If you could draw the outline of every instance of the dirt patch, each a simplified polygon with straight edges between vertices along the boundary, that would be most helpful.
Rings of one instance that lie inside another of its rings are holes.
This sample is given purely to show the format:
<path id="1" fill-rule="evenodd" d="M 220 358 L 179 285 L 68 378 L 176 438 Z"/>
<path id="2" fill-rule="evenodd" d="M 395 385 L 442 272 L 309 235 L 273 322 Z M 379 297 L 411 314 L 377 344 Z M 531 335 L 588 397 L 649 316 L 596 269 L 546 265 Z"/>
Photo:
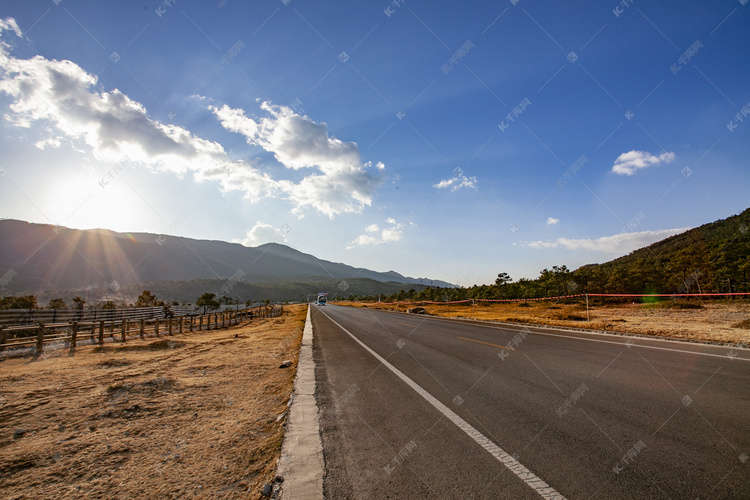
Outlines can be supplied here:
<path id="1" fill-rule="evenodd" d="M 576 302 L 568 301 L 553 302 L 541 301 L 502 303 L 488 303 L 440 305 L 424 304 L 428 314 L 447 317 L 459 317 L 526 324 L 538 324 L 677 338 L 686 340 L 703 341 L 750 346 L 750 302 L 743 300 L 709 301 L 701 302 L 696 301 L 666 300 L 656 303 L 603 304 L 592 302 L 587 312 L 585 301 Z M 371 304 L 367 307 L 404 311 L 415 304 Z M 342 302 L 341 304 L 362 307 L 361 303 Z"/>
<path id="2" fill-rule="evenodd" d="M 121 344 L 97 346 L 93 348 L 93 352 L 97 353 L 106 352 L 140 351 L 148 351 L 161 350 L 176 349 L 184 346 L 187 344 L 183 341 L 168 339 L 165 339 L 146 343 L 142 342 L 127 343 L 124 345 Z"/>
<path id="3" fill-rule="evenodd" d="M 126 366 L 133 363 L 133 362 L 127 359 L 121 358 L 123 359 L 115 359 L 111 358 L 98 363 L 98 366 L 109 368 L 119 367 Z"/>
<path id="4" fill-rule="evenodd" d="M 568 313 L 570 314 L 558 314 L 552 317 L 555 319 L 566 321 L 574 321 L 578 322 L 583 321 L 587 321 L 587 317 L 577 314 L 572 314 Z"/>
<path id="5" fill-rule="evenodd" d="M 0 376 L 0 488 L 3 498 L 259 498 L 262 485 L 273 480 L 282 442 L 286 411 L 296 369 L 277 369 L 281 361 L 291 359 L 296 367 L 305 314 L 305 306 L 290 306 L 281 318 L 260 320 L 230 329 L 180 335 L 156 341 L 130 340 L 125 345 L 79 346 L 73 355 L 66 349 L 45 352 L 42 356 L 5 359 Z"/>

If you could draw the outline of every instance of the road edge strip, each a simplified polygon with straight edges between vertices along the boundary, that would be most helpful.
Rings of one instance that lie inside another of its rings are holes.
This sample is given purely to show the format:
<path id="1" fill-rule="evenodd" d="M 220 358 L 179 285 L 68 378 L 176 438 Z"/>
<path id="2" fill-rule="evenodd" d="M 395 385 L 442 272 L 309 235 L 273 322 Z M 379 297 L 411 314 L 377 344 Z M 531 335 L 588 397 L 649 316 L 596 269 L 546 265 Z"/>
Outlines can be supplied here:
<path id="1" fill-rule="evenodd" d="M 315 377 L 315 364 L 313 356 L 313 330 L 311 320 L 311 306 L 308 305 L 307 315 L 302 337 L 298 362 L 288 421 L 282 446 L 281 457 L 279 462 L 278 473 L 284 480 L 279 498 L 290 499 L 323 499 L 323 485 L 324 463 L 319 426 L 319 415 L 315 395 L 316 384 Z"/>
<path id="2" fill-rule="evenodd" d="M 565 500 L 565 497 L 497 445 L 406 375 L 355 336 L 323 311 L 323 313 L 328 319 L 346 333 L 361 346 L 447 418 L 524 482 L 542 498 L 553 500 Z"/>

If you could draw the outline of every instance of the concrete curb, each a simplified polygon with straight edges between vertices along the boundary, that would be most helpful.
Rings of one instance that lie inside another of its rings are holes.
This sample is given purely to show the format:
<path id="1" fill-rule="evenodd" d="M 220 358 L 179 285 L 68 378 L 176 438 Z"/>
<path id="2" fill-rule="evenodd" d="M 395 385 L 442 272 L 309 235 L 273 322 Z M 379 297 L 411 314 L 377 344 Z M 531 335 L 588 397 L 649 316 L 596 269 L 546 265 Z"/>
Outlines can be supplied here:
<path id="1" fill-rule="evenodd" d="M 284 438 L 278 472 L 284 479 L 278 498 L 291 499 L 323 499 L 323 486 L 324 464 L 319 426 L 318 410 L 315 398 L 316 383 L 315 378 L 315 366 L 312 349 L 313 339 L 313 331 L 311 321 L 311 306 L 308 306 L 307 317 L 303 333 L 289 417 Z"/>

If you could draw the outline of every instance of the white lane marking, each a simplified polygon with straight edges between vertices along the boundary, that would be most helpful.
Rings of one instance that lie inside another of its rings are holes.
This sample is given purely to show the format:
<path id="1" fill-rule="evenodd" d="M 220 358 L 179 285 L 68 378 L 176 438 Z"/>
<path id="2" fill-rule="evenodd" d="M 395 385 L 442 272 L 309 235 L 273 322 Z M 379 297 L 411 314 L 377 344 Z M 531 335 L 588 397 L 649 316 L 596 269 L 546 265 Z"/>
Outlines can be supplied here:
<path id="1" fill-rule="evenodd" d="M 677 349 L 663 347 L 642 345 L 633 343 L 634 344 L 628 344 L 625 342 L 618 342 L 598 339 L 594 339 L 549 333 L 535 332 L 530 331 L 529 333 L 539 335 L 567 338 L 570 339 L 604 343 L 615 344 L 627 347 L 635 347 L 684 353 L 703 356 L 707 356 L 733 360 L 750 361 L 750 358 L 731 357 L 729 354 L 722 355 Z"/>
<path id="2" fill-rule="evenodd" d="M 663 347 L 643 345 L 634 343 L 628 345 L 626 341 L 621 342 L 572 336 L 554 333 L 547 333 L 529 330 L 532 328 L 544 328 L 537 326 L 527 326 L 529 334 L 565 338 L 576 340 L 595 342 L 614 344 L 628 347 L 635 347 L 676 352 L 727 359 L 745 361 L 750 361 L 750 358 L 744 358 L 737 356 L 733 357 L 728 354 L 715 354 Z M 470 322 L 458 319 L 433 317 L 424 319 L 454 322 L 468 326 L 476 326 L 493 329 L 500 329 L 507 328 L 514 331 L 523 329 L 523 326 L 509 325 L 496 326 L 491 324 L 476 322 Z M 713 346 L 705 343 L 705 347 L 721 349 L 740 350 L 746 350 L 745 348 L 729 346 Z M 646 341 L 677 342 L 679 341 L 664 339 L 653 339 L 638 337 L 626 337 L 629 339 L 636 339 Z M 595 332 L 580 332 L 584 335 L 610 335 L 610 334 Z M 548 329 L 556 330 L 553 327 Z M 560 332 L 565 330 L 558 329 Z"/>
<path id="3" fill-rule="evenodd" d="M 391 371 L 413 389 L 434 407 L 517 476 L 542 497 L 546 499 L 566 500 L 562 495 L 510 455 L 481 433 L 398 369 L 356 337 L 322 310 L 320 310 L 327 318 L 341 329 Z"/>

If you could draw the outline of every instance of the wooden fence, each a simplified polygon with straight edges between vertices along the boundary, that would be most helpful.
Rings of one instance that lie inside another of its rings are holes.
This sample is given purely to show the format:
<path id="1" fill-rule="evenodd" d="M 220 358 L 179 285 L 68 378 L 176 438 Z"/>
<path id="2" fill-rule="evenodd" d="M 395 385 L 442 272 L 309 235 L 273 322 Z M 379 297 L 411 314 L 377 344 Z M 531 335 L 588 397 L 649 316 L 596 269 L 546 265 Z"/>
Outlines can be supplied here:
<path id="1" fill-rule="evenodd" d="M 125 318 L 107 321 L 103 319 L 96 321 L 76 321 L 52 323 L 39 322 L 35 325 L 0 326 L 0 350 L 34 345 L 36 354 L 43 352 L 45 343 L 63 342 L 72 349 L 76 348 L 78 342 L 84 339 L 89 339 L 91 343 L 104 344 L 105 338 L 125 343 L 129 337 L 137 336 L 142 339 L 149 335 L 171 335 L 191 332 L 224 328 L 257 318 L 268 318 L 280 316 L 284 309 L 280 307 L 271 306 L 232 311 L 216 312 L 191 316 L 180 316 L 172 318 L 136 319 Z"/>
<path id="2" fill-rule="evenodd" d="M 164 306 L 115 309 L 64 309 L 60 310 L 54 309 L 22 309 L 0 310 L 0 326 L 33 325 L 40 323 L 61 323 L 77 321 L 82 322 L 96 322 L 102 320 L 106 322 L 140 319 L 152 320 L 158 318 L 162 319 L 171 316 L 178 316 L 191 315 L 200 313 L 201 307 L 178 305 L 165 307 Z M 224 306 L 219 312 L 225 312 L 233 307 Z"/>

